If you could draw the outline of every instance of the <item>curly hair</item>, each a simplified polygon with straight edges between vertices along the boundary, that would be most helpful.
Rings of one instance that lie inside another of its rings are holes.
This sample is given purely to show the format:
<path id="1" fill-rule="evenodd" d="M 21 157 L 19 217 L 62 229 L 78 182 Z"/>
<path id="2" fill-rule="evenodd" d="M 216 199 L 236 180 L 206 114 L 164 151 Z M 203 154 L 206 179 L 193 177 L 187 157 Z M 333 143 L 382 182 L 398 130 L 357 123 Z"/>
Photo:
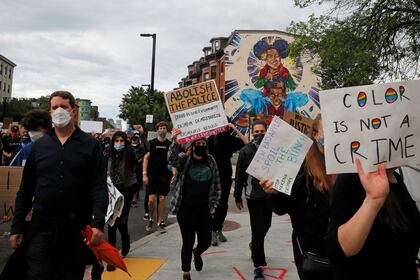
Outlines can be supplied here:
<path id="1" fill-rule="evenodd" d="M 52 126 L 52 123 L 50 115 L 47 111 L 39 109 L 34 109 L 32 110 L 31 110 L 27 113 L 25 115 L 21 121 L 22 126 L 28 131 L 37 131 L 40 129 L 50 130 Z"/>
<path id="2" fill-rule="evenodd" d="M 255 44 L 253 48 L 254 53 L 257 58 L 262 59 L 264 60 L 266 51 L 270 49 L 276 49 L 278 53 L 281 58 L 286 58 L 288 55 L 288 43 L 286 40 L 282 39 L 278 39 L 271 45 L 268 43 L 263 39 L 262 39 Z"/>

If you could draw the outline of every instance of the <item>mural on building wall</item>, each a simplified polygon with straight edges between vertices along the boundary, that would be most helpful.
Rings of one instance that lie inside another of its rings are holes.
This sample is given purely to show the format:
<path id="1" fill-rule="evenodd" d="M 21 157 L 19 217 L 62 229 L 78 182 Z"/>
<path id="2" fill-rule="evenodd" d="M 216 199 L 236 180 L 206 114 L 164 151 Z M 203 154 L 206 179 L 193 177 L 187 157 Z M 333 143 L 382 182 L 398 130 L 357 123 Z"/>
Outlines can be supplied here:
<path id="1" fill-rule="evenodd" d="M 317 78 L 311 71 L 311 64 L 301 59 L 295 61 L 288 57 L 288 46 L 293 39 L 290 35 L 280 32 L 244 32 L 238 31 L 233 36 L 229 44 L 225 49 L 225 110 L 228 118 L 240 128 L 243 132 L 247 132 L 251 118 L 265 119 L 269 123 L 274 115 L 283 117 L 284 110 L 289 110 L 310 118 L 314 119 L 319 112 L 319 102 L 317 85 Z"/>

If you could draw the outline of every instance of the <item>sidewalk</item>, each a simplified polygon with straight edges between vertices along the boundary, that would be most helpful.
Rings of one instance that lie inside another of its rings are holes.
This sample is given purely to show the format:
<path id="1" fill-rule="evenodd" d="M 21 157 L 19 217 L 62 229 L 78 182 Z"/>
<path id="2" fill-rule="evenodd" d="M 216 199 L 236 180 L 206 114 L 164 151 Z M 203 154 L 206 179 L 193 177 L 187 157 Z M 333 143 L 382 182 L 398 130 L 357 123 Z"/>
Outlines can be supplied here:
<path id="1" fill-rule="evenodd" d="M 126 260 L 133 278 L 130 278 L 120 271 L 104 273 L 103 279 L 149 279 L 153 280 L 172 279 L 182 279 L 180 252 L 181 248 L 181 236 L 178 223 L 168 226 L 166 234 L 154 233 L 131 244 L 131 250 Z M 224 231 L 228 241 L 217 246 L 211 246 L 203 255 L 204 266 L 201 272 L 196 272 L 192 263 L 191 279 L 226 280 L 230 279 L 253 280 L 253 266 L 248 246 L 251 236 L 251 232 L 248 212 L 238 213 L 228 212 L 227 223 L 230 231 Z M 291 224 L 288 216 L 278 216 L 274 214 L 272 224 L 265 242 L 265 248 L 268 266 L 264 271 L 267 279 L 282 279 L 299 280 L 293 260 L 291 240 Z M 144 276 L 144 270 L 138 267 L 146 268 L 149 262 L 149 276 Z M 138 270 L 143 270 L 143 274 L 141 276 Z M 138 259 L 137 264 L 134 259 Z"/>

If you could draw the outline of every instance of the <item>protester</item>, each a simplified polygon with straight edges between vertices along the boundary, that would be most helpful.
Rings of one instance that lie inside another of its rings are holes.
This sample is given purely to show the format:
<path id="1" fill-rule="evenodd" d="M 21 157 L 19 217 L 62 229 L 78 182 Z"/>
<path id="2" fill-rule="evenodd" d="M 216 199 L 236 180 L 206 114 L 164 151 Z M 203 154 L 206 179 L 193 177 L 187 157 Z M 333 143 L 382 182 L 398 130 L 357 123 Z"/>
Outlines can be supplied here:
<path id="1" fill-rule="evenodd" d="M 175 162 L 177 173 L 177 180 L 174 191 L 174 195 L 171 201 L 170 212 L 175 215 L 176 214 L 182 237 L 182 243 L 181 256 L 183 276 L 183 280 L 191 280 L 190 272 L 191 268 L 192 254 L 194 257 L 194 264 L 197 271 L 201 271 L 203 267 L 203 262 L 201 254 L 209 248 L 211 243 L 212 221 L 211 217 L 218 206 L 221 195 L 220 179 L 217 165 L 213 157 L 207 153 L 207 139 L 200 139 L 192 142 L 190 155 L 183 153 L 179 158 L 179 150 L 180 146 L 177 141 L 173 141 L 168 154 L 169 162 Z M 172 135 L 175 137 L 182 131 L 174 127 Z M 195 237 L 197 233 L 197 245 L 194 249 Z"/>
<path id="2" fill-rule="evenodd" d="M 333 192 L 333 188 L 336 176 L 334 175 L 327 175 L 325 165 L 323 127 L 320 115 L 313 121 L 311 137 L 314 142 L 307 154 L 304 162 L 296 178 L 290 195 L 278 192 L 273 189 L 273 182 L 266 179 L 261 180 L 261 185 L 266 192 L 270 193 L 269 199 L 272 210 L 279 215 L 289 214 L 293 228 L 292 239 L 294 258 L 295 263 L 299 276 L 301 280 L 322 280 L 332 279 L 333 275 L 333 271 L 329 274 L 303 271 L 302 265 L 304 252 L 310 252 L 320 256 L 326 256 L 324 238 L 327 229 L 329 216 L 330 197 Z"/>
<path id="3" fill-rule="evenodd" d="M 157 123 L 155 127 L 158 134 L 157 138 L 153 139 L 149 142 L 150 148 L 149 152 L 144 156 L 143 163 L 143 182 L 147 189 L 149 202 L 148 205 L 150 217 L 146 227 L 147 232 L 153 230 L 154 219 L 153 221 L 156 197 L 158 199 L 156 216 L 159 230 L 162 233 L 166 232 L 166 224 L 164 220 L 164 216 L 166 196 L 169 194 L 169 185 L 172 174 L 167 168 L 167 155 L 169 147 L 171 143 L 166 137 L 168 125 L 162 121 Z"/>
<path id="4" fill-rule="evenodd" d="M 10 137 L 6 138 L 4 142 L 3 143 L 3 164 L 6 166 L 10 165 L 11 161 L 20 150 L 22 146 L 19 128 L 17 125 L 12 125 L 10 129 Z"/>
<path id="5" fill-rule="evenodd" d="M 135 153 L 127 139 L 127 134 L 118 130 L 112 137 L 111 144 L 110 158 L 108 164 L 110 177 L 114 185 L 124 197 L 125 202 L 120 217 L 117 218 L 113 226 L 108 226 L 108 240 L 111 245 L 116 246 L 116 239 L 117 229 L 119 230 L 121 237 L 121 255 L 126 256 L 130 249 L 130 237 L 128 231 L 128 218 L 130 210 L 130 203 L 132 200 L 134 194 L 138 189 L 138 184 L 135 172 L 135 169 L 138 164 Z M 115 270 L 114 266 L 108 264 L 107 269 L 109 271 Z"/>
<path id="6" fill-rule="evenodd" d="M 52 128 L 51 116 L 48 112 L 40 109 L 34 109 L 25 114 L 25 115 L 21 122 L 22 125 L 27 132 L 27 135 L 26 133 L 22 135 L 22 148 L 14 158 L 12 161 L 11 165 L 16 166 L 24 166 L 27 159 L 32 148 L 33 143 L 39 139 Z M 30 142 L 26 142 L 27 139 Z"/>
<path id="7" fill-rule="evenodd" d="M 232 123 L 228 124 L 229 129 L 226 131 L 219 134 L 210 136 L 208 140 L 209 153 L 215 158 L 220 174 L 222 193 L 221 201 L 218 208 L 217 208 L 212 220 L 212 245 L 217 246 L 219 241 L 222 242 L 226 242 L 227 240 L 222 231 L 223 226 L 228 210 L 228 199 L 229 199 L 232 182 L 232 169 L 231 158 L 234 153 L 240 150 L 243 146 L 249 142 L 247 137 L 242 134 Z M 235 133 L 239 136 L 237 138 L 231 133 Z"/>
<path id="8" fill-rule="evenodd" d="M 98 244 L 103 237 L 103 230 L 108 201 L 106 179 L 106 169 L 99 141 L 83 132 L 75 125 L 76 109 L 75 99 L 72 94 L 66 91 L 56 91 L 50 95 L 50 105 L 52 120 L 55 128 L 33 144 L 32 150 L 24 168 L 21 186 L 17 194 L 14 216 L 11 229 L 10 244 L 15 249 L 24 250 L 26 264 L 22 264 L 21 269 L 26 271 L 26 279 L 30 280 L 55 279 L 83 279 L 86 261 L 84 256 L 88 249 L 80 232 L 85 225 L 91 224 L 93 233 L 91 239 L 86 242 L 93 245 Z M 25 218 L 32 208 L 32 217 L 28 227 L 25 226 Z"/>
<path id="9" fill-rule="evenodd" d="M 343 174 L 338 176 L 332 201 L 330 222 L 326 239 L 328 253 L 338 268 L 336 279 L 392 279 L 417 280 L 419 276 L 416 265 L 416 259 L 420 244 L 420 213 L 400 176 L 394 172 L 395 168 L 385 169 L 385 164 L 381 163 L 375 172 L 364 172 L 360 161 L 357 157 L 355 161 L 358 174 Z"/>
<path id="10" fill-rule="evenodd" d="M 272 211 L 269 205 L 266 194 L 260 185 L 258 179 L 247 174 L 246 170 L 251 162 L 262 140 L 267 129 L 267 125 L 264 120 L 255 120 L 252 124 L 251 132 L 253 136 L 253 141 L 242 148 L 239 153 L 236 169 L 234 197 L 237 207 L 240 211 L 243 207 L 242 194 L 244 187 L 250 218 L 252 237 L 250 245 L 254 267 L 254 280 L 260 280 L 265 279 L 263 273 L 263 267 L 267 265 L 265 257 L 264 244 L 265 237 L 271 225 L 272 215 Z"/>
<path id="11" fill-rule="evenodd" d="M 133 197 L 132 206 L 133 207 L 137 207 L 137 202 L 139 199 L 139 192 L 143 185 L 142 175 L 142 171 L 144 155 L 148 152 L 149 149 L 147 140 L 142 137 L 140 137 L 139 133 L 135 132 L 131 140 L 131 145 L 135 152 L 137 162 L 135 172 L 138 183 L 138 188 Z M 148 213 L 148 208 L 147 210 L 147 215 Z"/>

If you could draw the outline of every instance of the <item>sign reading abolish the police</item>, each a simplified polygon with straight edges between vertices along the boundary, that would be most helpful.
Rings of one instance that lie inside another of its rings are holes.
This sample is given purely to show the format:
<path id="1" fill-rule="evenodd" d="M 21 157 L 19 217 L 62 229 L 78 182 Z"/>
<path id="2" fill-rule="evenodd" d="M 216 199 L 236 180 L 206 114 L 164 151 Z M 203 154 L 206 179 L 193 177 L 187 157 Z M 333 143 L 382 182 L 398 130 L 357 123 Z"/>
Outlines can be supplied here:
<path id="1" fill-rule="evenodd" d="M 420 102 L 420 81 L 413 81 L 399 82 L 320 91 L 321 112 L 323 121 L 325 144 L 326 168 L 328 174 L 356 172 L 354 160 L 359 157 L 365 170 L 370 171 L 376 170 L 378 164 L 385 163 L 387 169 L 404 165 L 415 165 L 420 163 L 420 115 L 418 109 Z"/>
<path id="2" fill-rule="evenodd" d="M 313 142 L 308 136 L 300 132 L 275 115 L 255 155 L 246 171 L 250 175 L 258 179 L 266 178 L 273 181 L 275 189 L 286 194 L 290 195 L 293 183 L 296 177 L 305 156 Z"/>
<path id="3" fill-rule="evenodd" d="M 168 92 L 164 95 L 166 103 L 173 125 L 182 131 L 178 138 L 178 142 L 182 144 L 188 142 L 225 131 L 227 128 L 227 119 L 214 81 L 210 80 L 202 83 Z"/>

